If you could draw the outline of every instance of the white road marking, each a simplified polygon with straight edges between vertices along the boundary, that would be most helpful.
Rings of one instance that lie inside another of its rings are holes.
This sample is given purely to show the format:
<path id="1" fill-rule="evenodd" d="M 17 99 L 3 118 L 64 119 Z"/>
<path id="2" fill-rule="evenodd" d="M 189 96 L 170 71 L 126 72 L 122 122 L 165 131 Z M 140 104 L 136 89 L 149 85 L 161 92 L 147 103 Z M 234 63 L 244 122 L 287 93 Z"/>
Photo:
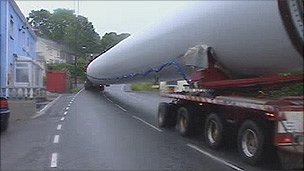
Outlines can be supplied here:
<path id="1" fill-rule="evenodd" d="M 112 103 L 114 102 L 106 96 L 105 96 L 107 100 L 111 102 Z"/>
<path id="2" fill-rule="evenodd" d="M 64 113 L 64 116 L 67 115 L 68 112 L 66 110 Z"/>
<path id="3" fill-rule="evenodd" d="M 68 104 L 68 107 L 72 106 L 70 105 L 72 104 Z"/>
<path id="4" fill-rule="evenodd" d="M 69 104 L 72 104 L 72 101 L 70 101 Z"/>
<path id="5" fill-rule="evenodd" d="M 207 156 L 225 165 L 230 167 L 235 170 L 240 171 L 244 171 L 244 169 L 240 168 L 239 167 L 228 162 L 209 153 L 205 151 L 204 151 L 198 147 L 192 144 L 187 144 L 187 146 Z"/>
<path id="6" fill-rule="evenodd" d="M 52 168 L 56 168 L 57 166 L 57 162 L 58 154 L 56 153 L 52 153 L 51 162 L 50 168 L 51 167 Z"/>
<path id="7" fill-rule="evenodd" d="M 125 112 L 127 111 L 127 110 L 120 106 L 121 105 L 115 104 L 116 106 Z"/>
<path id="8" fill-rule="evenodd" d="M 66 107 L 66 110 L 69 110 L 69 107 Z"/>
<path id="9" fill-rule="evenodd" d="M 57 127 L 57 130 L 61 130 L 62 126 L 60 123 Z"/>
<path id="10" fill-rule="evenodd" d="M 73 98 L 74 99 L 76 99 L 74 98 L 80 94 L 78 93 L 80 93 L 85 89 L 83 88 L 77 93 L 76 94 Z"/>
<path id="11" fill-rule="evenodd" d="M 45 114 L 47 112 L 44 112 L 59 100 L 59 98 L 63 95 L 59 95 L 58 97 L 48 104 L 42 109 L 38 112 L 37 111 L 37 115 L 33 116 L 32 119 L 34 119 Z"/>
<path id="12" fill-rule="evenodd" d="M 58 143 L 59 142 L 59 138 L 60 136 L 59 135 L 55 135 L 54 138 L 53 144 L 54 143 Z"/>
<path id="13" fill-rule="evenodd" d="M 63 117 L 59 120 L 64 121 L 65 117 Z"/>
<path id="14" fill-rule="evenodd" d="M 138 117 L 134 115 L 132 117 L 142 122 L 156 130 L 160 132 L 164 132 L 162 130 L 149 123 Z"/>

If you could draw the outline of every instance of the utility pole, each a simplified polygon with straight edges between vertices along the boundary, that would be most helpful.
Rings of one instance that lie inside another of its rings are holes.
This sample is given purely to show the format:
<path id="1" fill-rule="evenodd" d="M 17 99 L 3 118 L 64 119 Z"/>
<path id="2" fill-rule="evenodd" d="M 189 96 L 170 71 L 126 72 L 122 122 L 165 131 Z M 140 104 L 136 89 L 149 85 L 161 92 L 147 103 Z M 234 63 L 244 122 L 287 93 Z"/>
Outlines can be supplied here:
<path id="1" fill-rule="evenodd" d="M 79 15 L 79 0 L 77 0 L 77 8 L 76 23 L 76 30 L 75 32 L 76 46 L 77 51 L 79 47 L 78 47 L 79 31 L 79 23 L 78 19 Z M 78 53 L 76 52 L 74 64 L 75 70 L 74 84 L 74 88 L 78 87 L 77 86 L 77 65 Z"/>

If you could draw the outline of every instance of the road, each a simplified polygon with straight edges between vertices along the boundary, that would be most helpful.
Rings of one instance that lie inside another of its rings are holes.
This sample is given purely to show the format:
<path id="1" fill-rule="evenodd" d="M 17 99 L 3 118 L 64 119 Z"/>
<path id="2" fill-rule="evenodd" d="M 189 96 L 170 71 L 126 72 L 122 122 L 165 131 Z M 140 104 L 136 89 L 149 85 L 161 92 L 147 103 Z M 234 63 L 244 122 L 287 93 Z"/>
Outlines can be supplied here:
<path id="1" fill-rule="evenodd" d="M 233 170 L 257 170 L 276 169 L 277 164 L 273 164 L 257 167 L 253 167 L 240 161 L 237 155 L 235 147 L 228 146 L 219 151 L 214 151 L 205 147 L 200 136 L 193 137 L 189 138 L 181 137 L 175 132 L 174 128 L 170 129 L 161 129 L 157 127 L 157 107 L 159 102 L 170 100 L 160 97 L 155 93 L 137 93 L 125 91 L 125 87 L 120 85 L 114 85 L 106 88 L 105 92 L 101 92 L 87 91 L 83 90 L 76 95 L 70 94 L 63 95 L 44 115 L 32 120 L 16 122 L 10 126 L 9 130 L 1 135 L 1 170 L 114 170 Z"/>

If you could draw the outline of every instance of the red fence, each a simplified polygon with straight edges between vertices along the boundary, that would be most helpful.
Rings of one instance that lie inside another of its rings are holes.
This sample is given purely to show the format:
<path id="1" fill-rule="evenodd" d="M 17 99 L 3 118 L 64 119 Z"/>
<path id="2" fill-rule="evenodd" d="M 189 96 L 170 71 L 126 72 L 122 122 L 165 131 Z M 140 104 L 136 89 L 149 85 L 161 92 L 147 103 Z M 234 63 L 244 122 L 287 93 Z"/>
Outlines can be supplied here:
<path id="1" fill-rule="evenodd" d="M 47 91 L 51 92 L 62 93 L 66 93 L 68 89 L 68 84 L 69 82 L 67 73 L 64 71 L 60 71 L 52 70 L 47 72 Z"/>

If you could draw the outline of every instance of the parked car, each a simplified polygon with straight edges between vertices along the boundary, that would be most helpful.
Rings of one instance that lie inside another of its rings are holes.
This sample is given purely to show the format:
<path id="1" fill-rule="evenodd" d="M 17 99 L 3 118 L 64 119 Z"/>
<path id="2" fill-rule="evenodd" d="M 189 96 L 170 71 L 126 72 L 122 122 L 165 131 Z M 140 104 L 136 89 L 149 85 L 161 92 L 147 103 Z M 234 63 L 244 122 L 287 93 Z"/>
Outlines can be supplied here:
<path id="1" fill-rule="evenodd" d="M 3 97 L 0 97 L 0 122 L 1 132 L 5 131 L 6 129 L 7 131 L 9 120 L 10 112 L 8 104 L 7 98 Z"/>

